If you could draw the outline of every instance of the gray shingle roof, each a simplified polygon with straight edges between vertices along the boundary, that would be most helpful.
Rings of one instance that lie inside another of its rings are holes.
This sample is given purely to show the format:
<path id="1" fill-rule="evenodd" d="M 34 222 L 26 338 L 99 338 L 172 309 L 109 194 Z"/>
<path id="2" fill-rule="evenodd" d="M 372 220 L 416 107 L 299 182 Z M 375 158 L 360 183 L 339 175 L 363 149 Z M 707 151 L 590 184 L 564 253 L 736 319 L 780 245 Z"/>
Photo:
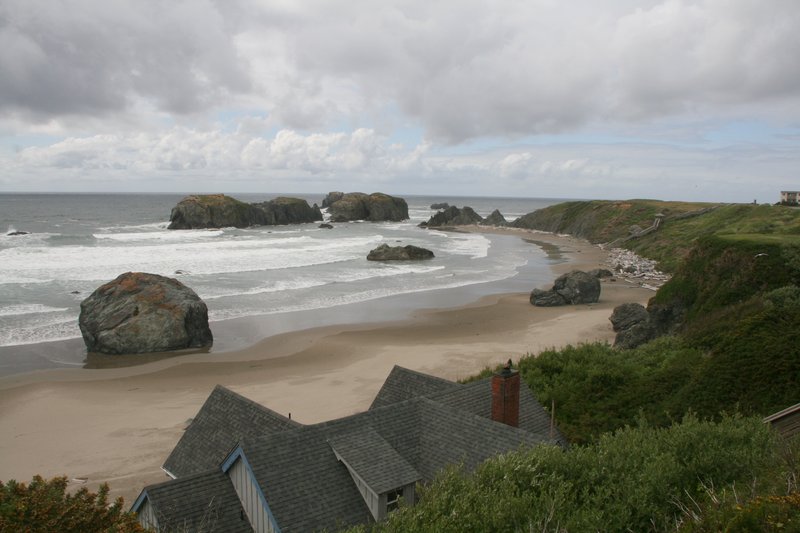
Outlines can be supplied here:
<path id="1" fill-rule="evenodd" d="M 298 427 L 299 424 L 222 386 L 217 385 L 179 441 L 163 465 L 164 469 L 176 477 L 181 477 L 218 468 L 231 449 L 241 440 L 245 438 Z"/>
<path id="2" fill-rule="evenodd" d="M 147 487 L 146 492 L 161 531 L 221 531 L 234 533 L 254 531 L 244 513 L 239 500 L 227 475 L 217 468 L 211 471 Z"/>
<path id="3" fill-rule="evenodd" d="M 244 441 L 241 445 L 274 515 L 284 533 L 340 528 L 373 520 L 370 513 L 344 465 L 338 461 L 330 444 L 346 442 L 354 435 L 369 435 L 374 444 L 376 435 L 394 450 L 394 460 L 401 458 L 427 482 L 439 471 L 449 464 L 462 463 L 470 470 L 489 457 L 527 445 L 542 443 L 543 439 L 524 431 L 424 398 L 417 398 L 329 422 L 299 428 Z M 403 470 L 397 480 L 381 479 L 382 486 L 399 487 L 406 483 L 408 470 Z"/>
<path id="4" fill-rule="evenodd" d="M 432 399 L 486 418 L 491 418 L 491 377 L 467 384 L 461 384 L 434 377 L 397 366 L 395 366 L 377 395 L 370 408 L 381 407 L 420 396 Z M 523 379 L 520 388 L 520 406 L 519 427 L 540 436 L 550 438 L 550 415 L 539 403 Z M 562 446 L 566 446 L 568 441 L 555 426 L 551 440 Z"/>
<path id="5" fill-rule="evenodd" d="M 371 427 L 360 427 L 349 433 L 331 437 L 328 442 L 336 454 L 344 460 L 367 484 L 377 494 L 381 494 L 396 488 L 419 481 L 422 477 L 402 456 Z"/>
<path id="6" fill-rule="evenodd" d="M 429 395 L 458 387 L 458 384 L 444 379 L 418 372 L 395 365 L 373 401 L 369 409 L 377 408 L 418 397 Z"/>
<path id="7" fill-rule="evenodd" d="M 328 422 L 303 426 L 218 385 L 165 463 L 164 468 L 180 477 L 220 467 L 238 444 L 250 464 L 273 515 L 284 533 L 337 529 L 372 521 L 372 516 L 346 466 L 337 459 L 337 452 L 378 494 L 417 480 L 430 481 L 445 466 L 460 462 L 469 471 L 488 458 L 527 445 L 549 442 L 565 445 L 566 441 L 557 429 L 551 439 L 549 417 L 525 384 L 520 389 L 520 428 L 515 428 L 491 420 L 491 378 L 467 384 L 459 384 L 395 366 L 368 411 Z M 197 512 L 190 505 L 186 511 L 191 518 Z M 170 483 L 184 482 L 183 478 Z"/>

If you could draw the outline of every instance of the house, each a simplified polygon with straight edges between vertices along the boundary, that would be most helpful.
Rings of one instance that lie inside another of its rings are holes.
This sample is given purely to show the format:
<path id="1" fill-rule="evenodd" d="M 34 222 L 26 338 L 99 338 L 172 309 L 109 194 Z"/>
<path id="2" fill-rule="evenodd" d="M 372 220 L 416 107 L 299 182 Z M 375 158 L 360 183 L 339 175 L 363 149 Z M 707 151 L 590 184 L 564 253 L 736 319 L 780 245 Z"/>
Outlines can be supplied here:
<path id="1" fill-rule="evenodd" d="M 785 437 L 791 437 L 800 432 L 800 403 L 799 403 L 764 418 L 764 422 L 770 424 L 772 428 Z"/>
<path id="2" fill-rule="evenodd" d="M 781 198 L 780 203 L 786 205 L 796 205 L 800 204 L 800 191 L 781 191 Z"/>
<path id="3" fill-rule="evenodd" d="M 216 528 L 223 531 L 296 532 L 338 529 L 382 519 L 402 501 L 414 504 L 417 484 L 429 482 L 444 467 L 459 463 L 471 470 L 492 456 L 540 443 L 566 446 L 566 441 L 515 370 L 509 367 L 487 379 L 461 384 L 395 366 L 367 411 L 323 423 L 302 425 L 217 385 L 162 467 L 174 479 L 144 488 L 132 508 L 143 525 L 162 530 L 194 530 Z"/>

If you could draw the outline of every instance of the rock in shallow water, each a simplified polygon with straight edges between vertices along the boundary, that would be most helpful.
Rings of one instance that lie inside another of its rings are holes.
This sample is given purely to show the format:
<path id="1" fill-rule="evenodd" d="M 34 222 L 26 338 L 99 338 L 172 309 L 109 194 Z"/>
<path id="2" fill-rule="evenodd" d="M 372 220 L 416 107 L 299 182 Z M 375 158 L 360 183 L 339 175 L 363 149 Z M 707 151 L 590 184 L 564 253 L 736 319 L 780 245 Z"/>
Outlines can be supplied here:
<path id="1" fill-rule="evenodd" d="M 79 325 L 88 351 L 110 354 L 124 354 L 158 352 L 190 348 L 204 348 L 212 345 L 213 337 L 208 324 L 208 313 L 206 305 L 195 292 L 175 279 L 148 273 L 128 272 L 101 286 L 82 302 Z"/>
<path id="2" fill-rule="evenodd" d="M 386 261 L 409 260 L 422 260 L 435 258 L 433 252 L 423 248 L 411 245 L 403 246 L 391 247 L 386 244 L 382 244 L 368 253 L 367 259 L 371 261 Z"/>

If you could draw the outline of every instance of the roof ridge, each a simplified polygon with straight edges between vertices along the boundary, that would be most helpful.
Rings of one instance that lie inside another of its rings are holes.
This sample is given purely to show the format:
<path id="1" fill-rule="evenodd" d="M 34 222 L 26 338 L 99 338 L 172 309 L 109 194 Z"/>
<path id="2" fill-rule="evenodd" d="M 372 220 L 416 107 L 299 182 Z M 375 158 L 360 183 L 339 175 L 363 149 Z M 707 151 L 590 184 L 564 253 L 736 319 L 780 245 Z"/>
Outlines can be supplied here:
<path id="1" fill-rule="evenodd" d="M 269 408 L 226 387 L 220 384 L 217 384 L 212 391 L 206 401 L 208 401 L 214 393 L 223 393 L 234 397 L 239 400 L 249 404 L 267 414 L 273 415 L 277 418 L 294 426 L 299 427 L 304 425 L 292 419 L 287 417 L 280 413 Z"/>

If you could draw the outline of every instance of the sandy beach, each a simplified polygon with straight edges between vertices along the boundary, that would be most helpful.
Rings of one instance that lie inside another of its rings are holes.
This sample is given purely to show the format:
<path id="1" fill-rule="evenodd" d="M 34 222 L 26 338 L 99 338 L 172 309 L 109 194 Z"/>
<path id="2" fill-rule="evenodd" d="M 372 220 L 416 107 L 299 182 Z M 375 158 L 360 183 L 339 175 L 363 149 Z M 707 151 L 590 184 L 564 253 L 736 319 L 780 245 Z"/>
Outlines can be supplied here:
<path id="1" fill-rule="evenodd" d="M 29 480 L 35 473 L 48 477 L 65 474 L 77 485 L 96 489 L 101 482 L 109 482 L 113 496 L 122 496 L 130 504 L 144 486 L 167 479 L 160 466 L 214 386 L 218 383 L 303 423 L 313 423 L 351 414 L 367 408 L 394 364 L 454 380 L 466 377 L 485 367 L 549 348 L 594 341 L 613 341 L 614 334 L 608 319 L 614 307 L 625 302 L 645 302 L 655 293 L 622 280 L 603 282 L 600 300 L 597 304 L 538 309 L 530 305 L 527 294 L 504 294 L 487 297 L 461 308 L 417 311 L 409 319 L 395 322 L 326 327 L 275 335 L 239 351 L 206 355 L 188 355 L 133 367 L 101 370 L 83 369 L 55 370 L 0 378 L 0 479 Z M 575 238 L 514 230 L 496 230 L 520 236 L 545 247 L 548 253 L 560 254 L 566 261 L 553 267 L 553 277 L 570 270 L 602 267 L 607 253 L 595 246 Z"/>

